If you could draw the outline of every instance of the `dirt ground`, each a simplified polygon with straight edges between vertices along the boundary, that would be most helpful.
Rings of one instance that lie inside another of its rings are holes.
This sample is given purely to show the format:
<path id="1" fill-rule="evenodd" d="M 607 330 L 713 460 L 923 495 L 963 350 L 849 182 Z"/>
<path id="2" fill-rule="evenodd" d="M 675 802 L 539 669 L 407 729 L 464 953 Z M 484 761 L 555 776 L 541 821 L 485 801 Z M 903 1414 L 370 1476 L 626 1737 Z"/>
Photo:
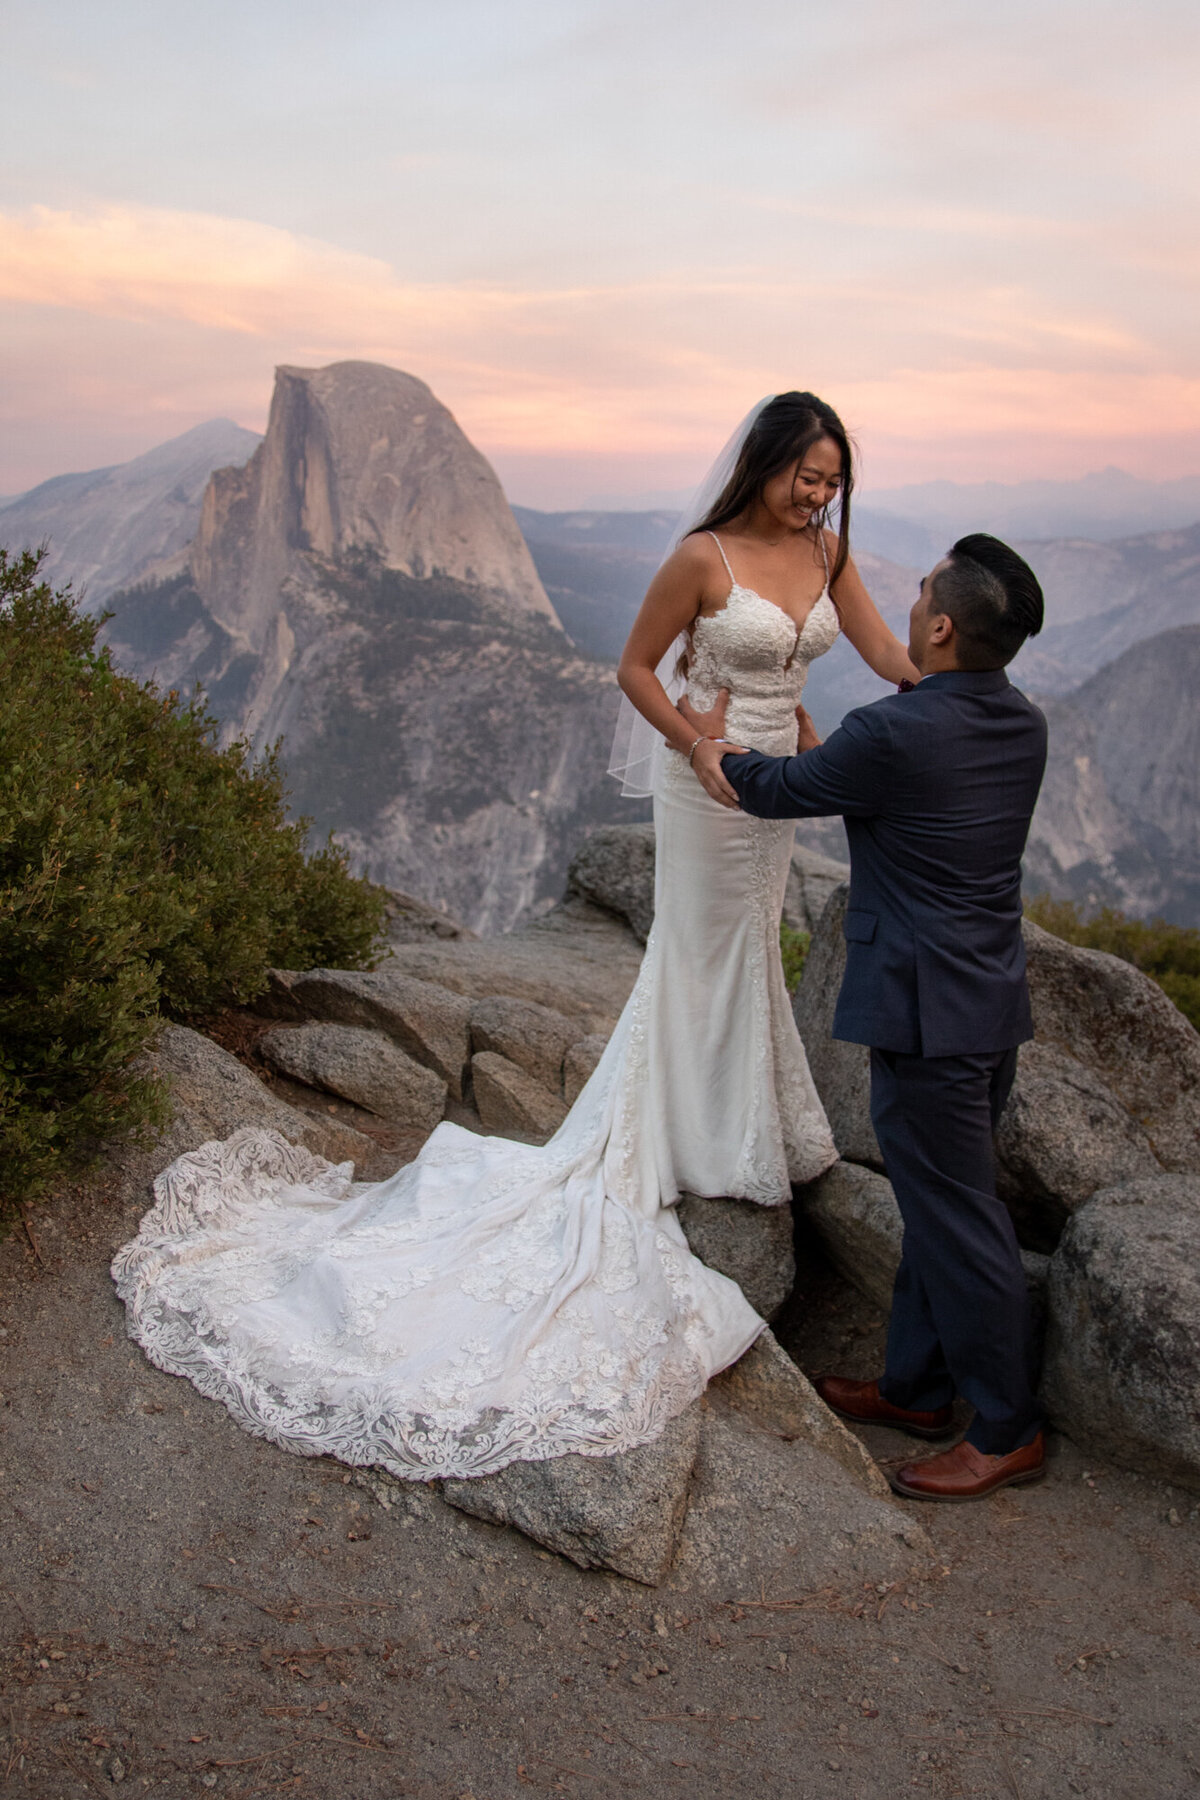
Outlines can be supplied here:
<path id="1" fill-rule="evenodd" d="M 1200 1581 L 1197 1497 L 1102 1465 L 1056 1439 L 1049 1481 L 964 1508 L 910 1504 L 937 1548 L 932 1570 L 904 1585 L 796 1593 L 783 1566 L 769 1589 L 690 1600 L 570 1566 L 517 1535 L 461 1516 L 421 1486 L 384 1508 L 366 1479 L 328 1460 L 294 1458 L 241 1432 L 219 1408 L 150 1366 L 127 1340 L 106 1267 L 145 1205 L 145 1168 L 72 1192 L 34 1215 L 40 1259 L 20 1231 L 0 1243 L 0 1796 L 63 1800 L 86 1796 L 298 1795 L 299 1800 L 499 1800 L 535 1792 L 588 1797 L 646 1794 L 691 1800 L 749 1791 L 764 1800 L 893 1800 L 900 1795 L 1163 1800 L 1200 1794 Z M 805 1369 L 873 1373 L 880 1361 L 882 1322 L 803 1245 L 800 1287 L 777 1333 Z M 881 1459 L 922 1452 L 882 1430 L 866 1440 Z"/>

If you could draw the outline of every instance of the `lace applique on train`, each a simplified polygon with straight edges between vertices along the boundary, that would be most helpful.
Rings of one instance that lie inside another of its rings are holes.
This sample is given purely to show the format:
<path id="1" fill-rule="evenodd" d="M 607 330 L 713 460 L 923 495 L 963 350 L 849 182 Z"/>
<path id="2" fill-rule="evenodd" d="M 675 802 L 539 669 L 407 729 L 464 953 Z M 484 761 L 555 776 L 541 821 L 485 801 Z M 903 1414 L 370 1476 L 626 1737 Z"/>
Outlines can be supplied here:
<path id="1" fill-rule="evenodd" d="M 515 1459 L 611 1454 L 653 1440 L 763 1329 L 737 1285 L 692 1257 L 672 1206 L 683 1191 L 778 1204 L 837 1158 L 784 991 L 777 938 L 794 832 L 789 822 L 757 821 L 709 801 L 682 757 L 666 754 L 656 800 L 658 903 L 639 979 L 600 1064 L 553 1139 L 541 1149 L 439 1125 L 414 1163 L 373 1187 L 268 1131 L 247 1129 L 181 1157 L 156 1180 L 154 1206 L 112 1265 L 131 1334 L 153 1362 L 223 1403 L 240 1426 L 298 1454 L 326 1454 L 416 1480 L 489 1474 Z M 791 753 L 807 665 L 837 638 L 837 611 L 823 594 L 800 630 L 776 606 L 734 582 L 726 610 L 696 623 L 688 691 L 702 708 L 730 687 L 729 736 L 770 753 Z"/>

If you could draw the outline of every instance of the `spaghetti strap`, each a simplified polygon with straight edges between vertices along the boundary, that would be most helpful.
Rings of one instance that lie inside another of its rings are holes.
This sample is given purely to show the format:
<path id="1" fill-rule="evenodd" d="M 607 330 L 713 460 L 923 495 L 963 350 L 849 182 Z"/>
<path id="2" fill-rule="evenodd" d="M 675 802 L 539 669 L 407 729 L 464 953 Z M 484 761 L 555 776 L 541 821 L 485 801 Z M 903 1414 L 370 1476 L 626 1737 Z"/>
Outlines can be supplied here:
<path id="1" fill-rule="evenodd" d="M 818 524 L 817 531 L 822 551 L 825 573 L 825 591 L 828 592 L 830 581 L 830 569 L 827 546 L 824 529 Z"/>
<path id="2" fill-rule="evenodd" d="M 731 582 L 735 587 L 737 584 L 725 550 L 715 532 L 709 530 L 705 533 L 712 538 L 718 549 Z"/>

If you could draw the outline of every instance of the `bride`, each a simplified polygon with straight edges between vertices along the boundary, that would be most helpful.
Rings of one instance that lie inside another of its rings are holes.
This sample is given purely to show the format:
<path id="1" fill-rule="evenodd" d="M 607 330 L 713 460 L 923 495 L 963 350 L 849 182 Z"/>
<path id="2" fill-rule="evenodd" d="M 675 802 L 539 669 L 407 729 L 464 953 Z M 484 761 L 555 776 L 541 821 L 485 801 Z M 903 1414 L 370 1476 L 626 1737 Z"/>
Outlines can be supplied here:
<path id="1" fill-rule="evenodd" d="M 806 669 L 843 631 L 877 673 L 894 682 L 916 673 L 870 601 L 847 554 L 852 451 L 838 416 L 812 395 L 789 392 L 761 403 L 737 430 L 684 519 L 632 630 L 619 675 L 626 696 L 612 765 L 628 793 L 653 793 L 657 842 L 656 913 L 637 983 L 598 1067 L 552 1140 L 538 1148 L 439 1124 L 414 1163 L 371 1186 L 267 1130 L 247 1128 L 177 1159 L 155 1182 L 155 1204 L 112 1264 L 131 1334 L 154 1363 L 222 1402 L 243 1427 L 299 1454 L 326 1454 L 416 1480 L 489 1474 L 513 1460 L 617 1452 L 653 1440 L 764 1328 L 737 1285 L 692 1257 L 673 1208 L 682 1190 L 778 1206 L 837 1158 L 784 991 L 777 939 L 794 825 L 743 816 L 720 770 L 721 744 L 705 730 L 723 689 L 734 741 L 775 754 L 794 752 Z M 836 501 L 841 523 L 836 537 L 824 522 Z M 687 717 L 673 702 L 686 684 Z"/>

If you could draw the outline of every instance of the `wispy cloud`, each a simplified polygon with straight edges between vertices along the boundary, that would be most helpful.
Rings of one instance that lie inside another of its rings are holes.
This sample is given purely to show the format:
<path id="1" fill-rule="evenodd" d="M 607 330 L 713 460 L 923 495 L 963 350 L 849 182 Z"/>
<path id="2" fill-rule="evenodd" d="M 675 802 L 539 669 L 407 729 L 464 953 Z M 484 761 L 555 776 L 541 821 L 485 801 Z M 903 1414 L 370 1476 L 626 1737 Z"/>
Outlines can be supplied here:
<path id="1" fill-rule="evenodd" d="M 1145 409 L 1150 392 L 1163 429 L 1182 427 L 1188 386 L 1149 375 L 1137 337 L 1102 316 L 1078 316 L 1021 290 L 943 279 L 933 297 L 923 279 L 883 291 L 869 279 L 786 281 L 750 269 L 739 280 L 673 277 L 639 282 L 532 288 L 408 282 L 382 261 L 253 221 L 169 210 L 108 206 L 85 212 L 40 208 L 0 216 L 0 299 L 28 309 L 68 309 L 84 317 L 194 326 L 204 345 L 216 334 L 261 341 L 268 354 L 319 361 L 354 355 L 398 363 L 428 377 L 493 448 L 612 451 L 636 429 L 642 450 L 689 453 L 706 444 L 748 396 L 790 380 L 835 379 L 840 400 L 871 430 L 897 431 L 905 418 L 911 438 L 961 430 L 1010 430 L 1019 414 L 1061 434 L 1128 424 Z M 810 363 L 794 321 L 816 307 L 823 323 Z M 1094 395 L 1095 356 L 1125 362 L 1125 372 Z M 1046 366 L 1068 345 L 1086 364 L 1076 372 Z M 925 350 L 924 363 L 895 360 L 905 347 Z M 855 367 L 857 345 L 871 342 L 875 351 Z"/>
<path id="2" fill-rule="evenodd" d="M 856 426 L 875 478 L 1070 472 L 1119 460 L 1153 473 L 1198 467 L 1197 114 L 1192 93 L 1200 20 L 1189 0 L 1149 0 L 1136 15 L 1115 0 L 1011 0 L 1003 11 L 941 0 L 899 9 L 885 0 L 801 13 L 770 0 L 664 0 L 649 9 L 630 0 L 458 0 L 443 9 L 397 0 L 340 15 L 292 0 L 221 6 L 221 31 L 168 7 L 11 0 L 6 125 L 23 147 L 0 188 L 0 414 L 8 424 L 0 491 L 136 449 L 219 410 L 261 425 L 274 363 L 376 358 L 425 377 L 501 467 L 519 471 L 525 497 L 685 484 L 753 398 L 791 384 L 824 392 Z"/>

